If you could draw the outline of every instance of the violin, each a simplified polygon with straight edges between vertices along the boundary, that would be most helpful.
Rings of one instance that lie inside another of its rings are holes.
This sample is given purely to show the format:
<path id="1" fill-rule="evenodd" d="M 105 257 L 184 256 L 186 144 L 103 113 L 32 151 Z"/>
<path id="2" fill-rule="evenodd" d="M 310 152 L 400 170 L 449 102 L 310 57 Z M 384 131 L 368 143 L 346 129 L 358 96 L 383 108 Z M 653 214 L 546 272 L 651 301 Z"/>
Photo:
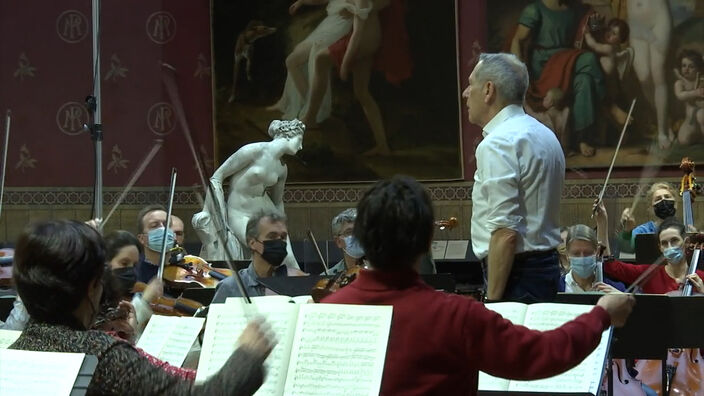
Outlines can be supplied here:
<path id="1" fill-rule="evenodd" d="M 441 230 L 450 229 L 452 229 L 458 225 L 458 221 L 456 217 L 450 217 L 449 219 L 445 220 L 443 219 L 435 221 L 434 224 L 437 227 Z"/>
<path id="2" fill-rule="evenodd" d="M 333 277 L 328 279 L 326 278 L 320 279 L 314 286 L 311 291 L 311 295 L 315 303 L 319 303 L 324 298 L 328 296 L 343 287 L 346 286 L 356 279 L 359 272 L 364 266 L 362 259 L 359 259 L 354 267 L 343 272 L 338 273 Z M 325 268 L 325 273 L 328 273 L 326 262 L 318 246 L 314 236 L 311 230 L 307 230 L 308 235 L 319 257 Z"/>
<path id="3" fill-rule="evenodd" d="M 319 303 L 324 298 L 332 294 L 341 288 L 346 286 L 353 282 L 357 277 L 361 269 L 366 267 L 362 264 L 358 264 L 351 269 L 347 269 L 345 272 L 341 272 L 328 279 L 323 278 L 316 283 L 311 292 L 311 295 L 315 303 Z"/>
<path id="4" fill-rule="evenodd" d="M 215 268 L 202 258 L 192 255 L 185 255 L 182 259 L 175 263 L 164 267 L 163 278 L 167 286 L 176 289 L 180 290 L 188 288 L 215 288 L 219 282 L 232 275 L 233 271 L 229 269 Z"/>
<path id="5" fill-rule="evenodd" d="M 150 307 L 154 313 L 167 316 L 193 316 L 204 307 L 202 304 L 194 300 L 181 297 L 173 298 L 163 296 L 150 303 Z M 133 288 L 133 293 L 143 292 L 147 286 L 144 282 L 136 282 Z"/>

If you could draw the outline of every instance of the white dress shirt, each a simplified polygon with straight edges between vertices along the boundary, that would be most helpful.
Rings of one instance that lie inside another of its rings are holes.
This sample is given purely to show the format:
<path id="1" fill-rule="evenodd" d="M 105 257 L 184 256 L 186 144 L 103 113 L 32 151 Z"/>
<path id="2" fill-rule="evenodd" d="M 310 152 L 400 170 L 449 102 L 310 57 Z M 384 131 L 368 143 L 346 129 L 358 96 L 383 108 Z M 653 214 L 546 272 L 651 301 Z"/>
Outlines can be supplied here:
<path id="1" fill-rule="evenodd" d="M 481 259 L 487 257 L 492 233 L 501 228 L 507 228 L 517 232 L 516 254 L 524 252 L 549 250 L 557 247 L 561 240 L 559 233 L 559 205 L 564 182 L 565 162 L 563 151 L 554 133 L 534 118 L 526 114 L 521 106 L 509 105 L 501 110 L 484 128 L 483 140 L 476 149 L 477 169 L 474 176 L 472 200 L 471 240 L 475 255 Z"/>
<path id="2" fill-rule="evenodd" d="M 572 271 L 570 271 L 566 274 L 565 279 L 565 293 L 584 293 L 587 292 L 583 289 L 581 287 L 574 279 L 572 275 Z"/>

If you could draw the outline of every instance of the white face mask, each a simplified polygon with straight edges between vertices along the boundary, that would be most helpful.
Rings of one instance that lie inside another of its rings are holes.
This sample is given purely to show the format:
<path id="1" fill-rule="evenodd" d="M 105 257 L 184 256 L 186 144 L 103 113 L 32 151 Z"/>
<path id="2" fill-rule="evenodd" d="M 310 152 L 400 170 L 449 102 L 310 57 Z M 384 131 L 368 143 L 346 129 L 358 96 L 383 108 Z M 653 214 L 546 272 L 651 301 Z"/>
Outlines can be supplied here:
<path id="1" fill-rule="evenodd" d="M 363 249 L 356 238 L 352 235 L 349 235 L 343 238 L 345 245 L 344 252 L 349 256 L 355 259 L 359 259 L 365 255 L 365 253 Z"/>

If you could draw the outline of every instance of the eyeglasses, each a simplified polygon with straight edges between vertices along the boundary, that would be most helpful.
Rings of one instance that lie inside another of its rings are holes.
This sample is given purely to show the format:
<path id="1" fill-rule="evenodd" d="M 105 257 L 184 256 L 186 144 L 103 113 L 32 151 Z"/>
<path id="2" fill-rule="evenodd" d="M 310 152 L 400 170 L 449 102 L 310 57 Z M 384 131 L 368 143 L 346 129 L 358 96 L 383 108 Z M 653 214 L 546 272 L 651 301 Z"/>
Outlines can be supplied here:
<path id="1" fill-rule="evenodd" d="M 338 234 L 339 237 L 347 237 L 353 235 L 353 229 L 350 229 L 346 231 Z"/>

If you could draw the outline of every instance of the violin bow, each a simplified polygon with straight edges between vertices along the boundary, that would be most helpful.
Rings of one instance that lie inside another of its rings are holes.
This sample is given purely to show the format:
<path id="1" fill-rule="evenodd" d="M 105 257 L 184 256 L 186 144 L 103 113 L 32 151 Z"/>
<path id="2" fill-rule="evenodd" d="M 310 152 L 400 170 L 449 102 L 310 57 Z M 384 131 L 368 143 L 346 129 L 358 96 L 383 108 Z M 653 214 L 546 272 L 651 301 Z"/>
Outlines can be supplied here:
<path id="1" fill-rule="evenodd" d="M 172 66 L 162 62 L 162 66 L 166 72 L 162 74 L 162 79 L 173 106 L 192 155 L 194 160 L 204 193 L 209 193 L 212 199 L 210 199 L 211 208 L 207 208 L 212 221 L 216 222 L 216 236 L 225 253 L 225 262 L 232 271 L 234 279 L 241 294 L 247 304 L 251 305 L 252 301 L 236 268 L 233 263 L 234 257 L 227 243 L 227 229 L 225 226 L 225 220 L 219 206 L 219 202 L 215 198 L 215 192 L 211 184 L 206 181 L 202 159 L 196 150 L 180 97 L 174 76 L 176 69 Z M 199 196 L 199 202 L 203 198 Z"/>
<path id="2" fill-rule="evenodd" d="M 147 167 L 163 144 L 163 139 L 155 139 L 155 142 L 152 148 L 147 154 L 138 167 L 134 172 L 123 191 L 121 193 L 108 214 L 103 220 L 99 222 L 99 230 L 102 231 L 105 225 L 114 213 L 117 208 L 122 202 Z"/>
<path id="3" fill-rule="evenodd" d="M 626 120 L 624 124 L 614 153 L 612 159 L 605 181 L 603 186 L 598 196 L 596 204 L 594 206 L 592 213 L 591 218 L 593 218 L 597 210 L 598 205 L 600 204 L 602 200 L 612 172 L 615 162 L 617 156 L 630 120 L 636 101 L 635 97 L 631 104 Z"/>
<path id="4" fill-rule="evenodd" d="M 163 237 L 160 255 L 160 260 L 158 272 L 158 279 L 162 279 L 165 263 L 167 250 L 168 232 L 170 231 L 171 223 L 171 218 L 176 185 L 177 175 L 177 171 L 175 167 L 171 171 L 170 189 L 168 202 L 166 222 L 163 234 Z"/>
<path id="5" fill-rule="evenodd" d="M 646 280 L 665 260 L 665 256 L 661 256 L 642 273 L 636 279 L 629 287 L 624 293 L 632 293 L 634 289 Z"/>
<path id="6" fill-rule="evenodd" d="M 6 111 L 5 126 L 5 133 L 3 150 L 2 159 L 2 173 L 0 179 L 0 215 L 2 210 L 2 201 L 4 194 L 4 188 L 6 175 L 7 161 L 8 150 L 11 120 L 11 112 L 9 109 Z"/>
<path id="7" fill-rule="evenodd" d="M 309 229 L 308 228 L 307 233 L 312 242 L 319 257 L 323 265 L 324 269 L 325 275 L 329 275 L 328 271 L 329 269 L 326 261 L 323 257 L 315 238 L 311 230 Z"/>

